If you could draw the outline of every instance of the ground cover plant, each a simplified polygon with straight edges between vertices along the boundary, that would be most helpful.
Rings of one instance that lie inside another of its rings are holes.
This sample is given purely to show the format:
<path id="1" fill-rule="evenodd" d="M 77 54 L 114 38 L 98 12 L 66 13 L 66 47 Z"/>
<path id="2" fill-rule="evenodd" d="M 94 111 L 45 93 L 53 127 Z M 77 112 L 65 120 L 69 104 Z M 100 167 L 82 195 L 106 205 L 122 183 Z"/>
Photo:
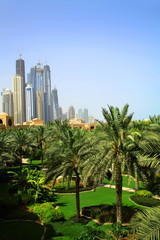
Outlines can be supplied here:
<path id="1" fill-rule="evenodd" d="M 158 199 L 156 199 L 152 197 L 153 195 L 150 191 L 144 190 L 140 190 L 142 191 L 138 191 L 133 194 L 130 198 L 131 200 L 137 204 L 144 206 L 151 207 L 157 206 L 160 205 L 160 200 Z"/>
<path id="2" fill-rule="evenodd" d="M 101 223 L 109 222 L 110 223 L 115 223 L 116 221 L 116 205 L 109 205 L 101 204 L 103 205 L 99 205 L 87 207 L 82 208 L 82 214 L 89 217 L 93 218 L 97 220 Z M 122 206 L 122 223 L 129 223 L 130 220 L 137 211 L 139 211 L 140 210 L 135 208 L 137 207 L 134 207 Z"/>
<path id="3" fill-rule="evenodd" d="M 53 203 L 45 202 L 47 203 L 39 204 L 35 204 L 29 207 L 30 210 L 34 212 L 33 213 L 37 214 L 38 218 L 39 216 L 40 221 L 46 224 L 50 222 L 56 221 L 58 220 L 62 220 L 64 219 L 64 215 L 59 209 L 55 209 L 53 205 L 51 204 Z"/>

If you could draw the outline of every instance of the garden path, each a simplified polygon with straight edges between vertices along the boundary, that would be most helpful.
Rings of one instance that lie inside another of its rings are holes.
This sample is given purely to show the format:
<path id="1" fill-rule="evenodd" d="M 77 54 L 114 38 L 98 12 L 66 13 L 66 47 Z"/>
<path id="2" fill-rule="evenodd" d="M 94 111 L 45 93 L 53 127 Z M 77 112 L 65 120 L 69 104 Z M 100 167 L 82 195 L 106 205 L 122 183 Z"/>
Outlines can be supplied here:
<path id="1" fill-rule="evenodd" d="M 111 188 L 114 188 L 114 190 L 116 186 L 115 185 L 105 184 L 100 184 L 100 186 Z M 134 193 L 135 191 L 135 190 L 130 188 L 124 187 L 122 187 L 122 190 Z"/>

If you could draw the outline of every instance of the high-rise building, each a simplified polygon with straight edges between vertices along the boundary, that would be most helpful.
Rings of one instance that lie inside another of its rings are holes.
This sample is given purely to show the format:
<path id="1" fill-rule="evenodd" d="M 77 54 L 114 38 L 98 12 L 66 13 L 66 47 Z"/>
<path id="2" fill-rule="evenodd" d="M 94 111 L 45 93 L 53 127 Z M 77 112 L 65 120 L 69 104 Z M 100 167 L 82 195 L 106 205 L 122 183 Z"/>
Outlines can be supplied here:
<path id="1" fill-rule="evenodd" d="M 91 115 L 90 115 L 88 120 L 89 124 L 91 124 L 95 122 L 94 117 Z"/>
<path id="2" fill-rule="evenodd" d="M 45 108 L 46 122 L 52 121 L 53 119 L 52 112 L 52 108 L 51 93 L 51 76 L 50 69 L 49 65 L 45 65 L 43 69 L 43 77 L 44 87 L 44 91 L 46 99 L 45 104 L 46 102 L 45 106 L 46 104 Z"/>
<path id="3" fill-rule="evenodd" d="M 37 91 L 41 91 L 41 89 L 44 89 L 43 72 L 43 68 L 42 70 L 40 62 L 38 64 L 37 62 L 36 71 L 36 76 L 35 89 L 36 93 Z"/>
<path id="4" fill-rule="evenodd" d="M 37 91 L 36 93 L 37 107 L 37 118 L 40 120 L 44 120 L 45 123 L 45 98 L 44 91 L 42 88 L 41 91 Z"/>
<path id="5" fill-rule="evenodd" d="M 22 95 L 23 95 L 24 111 L 25 115 L 24 113 L 24 122 L 26 119 L 26 115 L 25 117 L 26 111 L 26 106 L 25 99 L 26 101 L 25 92 L 25 63 L 23 59 L 21 59 L 21 55 L 20 53 L 20 57 L 17 61 L 16 59 L 16 76 L 18 76 L 18 75 L 22 77 L 23 83 L 23 90 L 22 88 L 23 92 Z"/>
<path id="6" fill-rule="evenodd" d="M 34 96 L 34 90 L 32 84 L 27 84 L 26 91 L 26 121 L 30 121 L 31 119 L 35 118 L 35 111 Z"/>
<path id="7" fill-rule="evenodd" d="M 43 69 L 41 67 L 40 61 L 35 68 L 36 68 L 35 90 L 36 92 L 36 117 L 41 120 L 44 120 L 45 124 L 46 123 L 45 119 L 46 115 L 45 113 L 46 105 L 46 97 L 44 93 L 44 84 L 43 73 Z"/>
<path id="8" fill-rule="evenodd" d="M 65 113 L 63 113 L 63 121 L 67 120 L 67 112 Z"/>
<path id="9" fill-rule="evenodd" d="M 12 78 L 13 94 L 13 102 L 14 116 L 14 120 L 15 124 L 23 124 L 24 121 L 25 123 L 25 108 L 24 91 L 24 84 L 23 77 L 19 76 L 21 75 L 16 75 L 16 76 Z"/>
<path id="10" fill-rule="evenodd" d="M 63 121 L 63 113 L 62 108 L 63 107 L 59 106 L 59 120 Z"/>
<path id="11" fill-rule="evenodd" d="M 75 110 L 73 106 L 71 104 L 68 109 L 67 115 L 67 119 L 70 119 L 68 120 L 75 118 Z"/>
<path id="12" fill-rule="evenodd" d="M 12 90 L 6 89 L 2 92 L 2 111 L 6 113 L 10 116 L 13 116 L 13 93 L 10 91 Z"/>
<path id="13" fill-rule="evenodd" d="M 56 87 L 52 90 L 52 94 L 53 108 L 53 120 L 58 119 L 59 121 L 59 108 L 58 97 L 58 93 Z"/>
<path id="14" fill-rule="evenodd" d="M 32 114 L 33 113 L 32 117 L 35 118 L 37 117 L 37 109 L 36 94 L 36 67 L 34 66 L 32 67 L 31 67 L 30 71 L 27 75 L 27 83 L 30 84 L 33 88 L 33 94 L 30 95 L 34 98 L 30 101 L 33 102 L 33 110 Z M 26 114 L 28 110 L 26 108 Z M 26 98 L 27 100 L 27 97 Z"/>
<path id="15" fill-rule="evenodd" d="M 88 123 L 88 109 L 84 109 L 83 112 L 83 118 L 85 123 Z"/>
<path id="16" fill-rule="evenodd" d="M 78 118 L 84 119 L 83 118 L 83 116 L 82 109 L 79 109 L 78 112 Z"/>

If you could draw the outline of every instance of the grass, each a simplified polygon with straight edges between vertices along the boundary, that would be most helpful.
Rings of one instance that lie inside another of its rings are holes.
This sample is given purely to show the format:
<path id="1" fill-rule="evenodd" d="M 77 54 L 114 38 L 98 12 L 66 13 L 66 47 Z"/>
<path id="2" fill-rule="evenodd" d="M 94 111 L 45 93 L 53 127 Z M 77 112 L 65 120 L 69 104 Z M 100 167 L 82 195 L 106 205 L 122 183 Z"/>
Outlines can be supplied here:
<path id="1" fill-rule="evenodd" d="M 28 160 L 26 161 L 32 165 L 40 165 L 41 164 L 41 160 L 32 160 L 32 164 L 30 160 Z"/>
<path id="2" fill-rule="evenodd" d="M 40 240 L 42 235 L 43 235 L 44 228 L 40 224 L 33 222 L 19 221 L 5 222 L 1 220 L 0 221 L 0 239 L 3 240 Z"/>
<path id="3" fill-rule="evenodd" d="M 115 189 L 107 188 L 103 187 L 99 187 L 94 193 L 94 191 L 86 192 L 81 192 L 80 195 L 80 208 L 82 209 L 83 207 L 96 205 L 105 204 L 109 204 L 111 205 L 116 203 L 116 194 Z M 55 203 L 56 204 L 58 205 L 60 209 L 64 214 L 66 219 L 68 219 L 76 215 L 75 195 L 76 194 L 57 194 L 57 199 Z M 122 195 L 122 199 L 123 205 L 131 206 L 135 206 L 129 199 L 129 197 L 133 194 L 125 191 L 123 191 Z"/>
<path id="4" fill-rule="evenodd" d="M 127 187 L 130 188 L 135 189 L 135 182 L 133 177 L 129 177 L 124 175 L 123 178 L 123 187 Z M 139 182 L 139 187 L 140 189 L 144 189 L 144 186 L 142 182 Z M 110 184 L 110 181 L 106 178 L 105 177 L 104 183 L 106 184 Z M 114 185 L 115 185 L 115 181 L 111 184 Z"/>

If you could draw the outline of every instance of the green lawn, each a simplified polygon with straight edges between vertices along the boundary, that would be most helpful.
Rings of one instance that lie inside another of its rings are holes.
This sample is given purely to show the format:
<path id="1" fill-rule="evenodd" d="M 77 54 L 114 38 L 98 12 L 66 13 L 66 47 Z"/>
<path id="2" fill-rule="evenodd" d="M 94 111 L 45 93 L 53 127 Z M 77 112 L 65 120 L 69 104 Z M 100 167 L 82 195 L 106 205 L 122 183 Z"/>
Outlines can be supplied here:
<path id="1" fill-rule="evenodd" d="M 33 222 L 18 221 L 8 222 L 7 223 L 1 220 L 0 221 L 0 239 L 3 240 L 40 240 L 43 234 L 44 228 L 40 224 Z"/>
<path id="2" fill-rule="evenodd" d="M 135 182 L 133 177 L 129 177 L 128 179 L 128 176 L 123 176 L 123 187 L 127 187 L 130 188 L 135 189 Z M 139 187 L 140 189 L 144 189 L 144 186 L 142 182 L 139 182 Z M 104 183 L 106 184 L 110 184 L 110 181 L 106 178 L 105 177 Z M 111 184 L 114 185 L 115 185 L 115 181 Z"/>
<path id="3" fill-rule="evenodd" d="M 94 191 L 86 192 L 81 192 L 80 195 L 80 207 L 81 209 L 86 206 L 90 206 L 104 204 L 115 204 L 116 202 L 116 194 L 115 189 L 107 188 L 103 187 L 99 187 L 94 193 Z M 57 201 L 55 202 L 59 207 L 64 214 L 66 219 L 68 219 L 76 215 L 75 195 L 76 194 L 57 194 Z M 122 197 L 123 205 L 134 206 L 135 206 L 129 199 L 129 197 L 133 194 L 125 191 L 123 191 Z"/>

